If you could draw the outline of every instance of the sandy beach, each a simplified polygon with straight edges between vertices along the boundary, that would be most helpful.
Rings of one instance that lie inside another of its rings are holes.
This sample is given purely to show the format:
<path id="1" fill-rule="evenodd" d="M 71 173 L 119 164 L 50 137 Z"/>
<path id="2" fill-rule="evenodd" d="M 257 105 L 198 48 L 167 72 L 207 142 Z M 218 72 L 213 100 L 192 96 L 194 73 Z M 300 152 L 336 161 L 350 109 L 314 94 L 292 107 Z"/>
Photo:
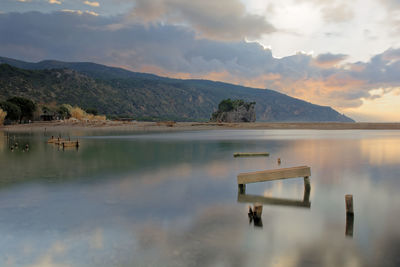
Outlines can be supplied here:
<path id="1" fill-rule="evenodd" d="M 400 130 L 400 123 L 336 123 L 332 122 L 322 123 L 289 123 L 284 122 L 280 123 L 261 122 L 249 123 L 217 123 L 207 122 L 203 123 L 199 122 L 179 122 L 172 124 L 165 122 L 131 122 L 111 121 L 91 123 L 75 122 L 36 122 L 28 124 L 20 124 L 4 126 L 0 126 L 0 131 L 17 132 L 62 132 L 72 130 L 83 131 L 87 130 L 92 131 L 111 131 L 148 132 L 171 131 L 197 131 L 201 130 L 236 129 L 259 129 L 263 130 L 272 129 L 304 129 L 327 130 Z"/>

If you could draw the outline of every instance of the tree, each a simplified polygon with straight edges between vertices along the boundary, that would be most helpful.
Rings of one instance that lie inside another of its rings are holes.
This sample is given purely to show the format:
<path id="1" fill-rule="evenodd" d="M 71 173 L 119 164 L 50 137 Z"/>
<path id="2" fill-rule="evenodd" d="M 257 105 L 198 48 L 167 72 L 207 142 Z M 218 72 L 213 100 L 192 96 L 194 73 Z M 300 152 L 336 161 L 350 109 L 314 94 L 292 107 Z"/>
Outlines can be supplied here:
<path id="1" fill-rule="evenodd" d="M 0 125 L 2 125 L 6 116 L 7 116 L 7 112 L 2 110 L 0 107 Z"/>
<path id="2" fill-rule="evenodd" d="M 42 108 L 41 108 L 43 113 L 46 114 L 50 113 L 51 111 L 51 109 L 47 106 L 42 106 Z"/>
<path id="3" fill-rule="evenodd" d="M 95 108 L 87 108 L 86 111 L 86 113 L 94 115 L 98 115 L 98 110 Z"/>
<path id="4" fill-rule="evenodd" d="M 16 121 L 20 119 L 21 115 L 21 111 L 20 107 L 13 103 L 8 101 L 3 101 L 5 102 L 0 102 L 0 108 L 7 112 L 7 116 L 6 118 L 7 120 Z"/>
<path id="5" fill-rule="evenodd" d="M 64 104 L 60 106 L 57 111 L 59 114 L 63 119 L 67 119 L 71 117 L 70 110 L 71 107 L 68 105 Z"/>
<path id="6" fill-rule="evenodd" d="M 19 121 L 22 122 L 22 119 L 32 119 L 33 117 L 34 112 L 36 109 L 36 104 L 31 100 L 26 98 L 20 97 L 13 97 L 7 100 L 7 101 L 12 103 L 16 105 L 20 108 L 21 112 L 21 114 L 19 118 Z"/>
<path id="7" fill-rule="evenodd" d="M 231 99 L 229 98 L 227 99 L 225 99 L 220 102 L 218 106 L 218 110 L 222 112 L 227 112 L 233 110 L 234 106 L 233 108 L 233 103 Z"/>

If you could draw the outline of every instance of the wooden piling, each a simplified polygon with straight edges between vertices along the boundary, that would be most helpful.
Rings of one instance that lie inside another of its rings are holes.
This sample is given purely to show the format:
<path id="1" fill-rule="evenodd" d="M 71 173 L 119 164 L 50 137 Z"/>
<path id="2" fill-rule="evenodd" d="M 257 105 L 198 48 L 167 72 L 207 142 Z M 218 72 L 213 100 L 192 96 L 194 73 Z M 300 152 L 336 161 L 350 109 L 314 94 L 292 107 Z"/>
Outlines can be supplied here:
<path id="1" fill-rule="evenodd" d="M 246 185 L 244 184 L 238 184 L 238 189 L 240 194 L 245 194 L 246 190 Z"/>
<path id="2" fill-rule="evenodd" d="M 345 195 L 346 212 L 346 214 L 354 214 L 353 205 L 353 196 L 351 195 Z"/>
<path id="3" fill-rule="evenodd" d="M 310 180 L 308 176 L 305 176 L 304 179 L 304 187 L 305 191 L 308 191 L 308 193 L 311 189 Z"/>
<path id="4" fill-rule="evenodd" d="M 354 218 L 353 198 L 353 196 L 352 195 L 348 194 L 349 195 L 345 195 L 345 199 L 346 215 L 346 228 L 345 235 L 348 236 L 352 237 L 353 236 Z"/>
<path id="5" fill-rule="evenodd" d="M 354 214 L 348 213 L 346 213 L 346 228 L 345 235 L 351 237 L 353 236 L 354 224 Z"/>
<path id="6" fill-rule="evenodd" d="M 263 208 L 262 204 L 258 203 L 255 203 L 254 206 L 253 212 L 254 216 L 259 217 L 257 218 L 261 218 Z"/>

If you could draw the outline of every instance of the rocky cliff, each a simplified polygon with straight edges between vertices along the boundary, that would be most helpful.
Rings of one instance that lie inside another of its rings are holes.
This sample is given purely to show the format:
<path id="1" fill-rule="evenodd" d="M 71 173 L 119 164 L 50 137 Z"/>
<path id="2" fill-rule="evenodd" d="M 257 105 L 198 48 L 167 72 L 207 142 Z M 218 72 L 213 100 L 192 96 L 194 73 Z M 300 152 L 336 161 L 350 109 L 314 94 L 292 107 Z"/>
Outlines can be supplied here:
<path id="1" fill-rule="evenodd" d="M 242 100 L 236 100 L 232 101 L 229 99 L 221 101 L 219 105 L 219 109 L 212 114 L 211 121 L 220 122 L 255 122 L 256 120 L 255 106 L 255 102 L 246 103 Z"/>

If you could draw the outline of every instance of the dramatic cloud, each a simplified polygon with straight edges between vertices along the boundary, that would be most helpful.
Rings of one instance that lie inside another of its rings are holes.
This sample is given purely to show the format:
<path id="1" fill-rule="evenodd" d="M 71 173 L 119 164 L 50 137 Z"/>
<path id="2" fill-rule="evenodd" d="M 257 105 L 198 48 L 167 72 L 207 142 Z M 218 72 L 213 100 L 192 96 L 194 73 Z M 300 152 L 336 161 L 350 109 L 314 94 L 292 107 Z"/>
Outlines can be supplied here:
<path id="1" fill-rule="evenodd" d="M 347 55 L 327 53 L 314 56 L 304 53 L 278 58 L 273 57 L 272 52 L 259 44 L 242 41 L 230 42 L 196 38 L 197 33 L 184 26 L 174 26 L 162 24 L 151 24 L 146 26 L 139 23 L 126 25 L 124 18 L 95 16 L 89 12 L 69 10 L 62 12 L 46 14 L 35 12 L 21 14 L 17 13 L 0 14 L 0 43 L 0 55 L 19 59 L 36 61 L 46 59 L 55 59 L 69 61 L 90 61 L 127 68 L 136 71 L 152 72 L 157 74 L 180 78 L 201 78 L 218 80 L 261 88 L 270 88 L 317 104 L 328 105 L 338 108 L 359 107 L 364 99 L 373 99 L 382 97 L 396 90 L 400 84 L 400 49 L 393 48 L 372 57 L 369 61 L 352 63 L 345 62 Z M 381 93 L 377 95 L 374 90 L 382 88 Z"/>
<path id="2" fill-rule="evenodd" d="M 275 31 L 274 27 L 266 21 L 264 16 L 256 15 L 247 13 L 245 5 L 238 0 L 223 0 L 217 1 L 211 0 L 197 1 L 175 0 L 135 0 L 135 6 L 131 14 L 131 19 L 149 22 L 165 22 L 175 24 L 182 24 L 187 25 L 193 28 L 199 36 L 219 40 L 242 40 L 247 37 L 250 38 L 257 38 L 263 35 Z"/>

